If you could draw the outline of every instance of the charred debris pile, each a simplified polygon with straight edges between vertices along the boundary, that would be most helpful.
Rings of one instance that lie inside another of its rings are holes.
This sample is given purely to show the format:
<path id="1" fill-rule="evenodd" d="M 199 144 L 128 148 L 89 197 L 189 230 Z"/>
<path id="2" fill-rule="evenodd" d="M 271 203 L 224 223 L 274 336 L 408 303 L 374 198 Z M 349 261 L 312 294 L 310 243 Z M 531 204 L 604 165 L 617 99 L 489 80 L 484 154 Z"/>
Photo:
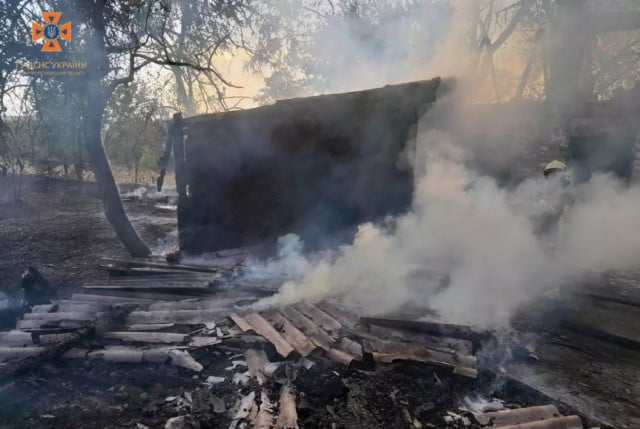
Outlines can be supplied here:
<path id="1" fill-rule="evenodd" d="M 26 421 L 34 427 L 81 427 L 251 428 L 396 428 L 586 428 L 603 422 L 522 382 L 508 372 L 508 364 L 538 361 L 536 345 L 559 340 L 557 334 L 542 337 L 531 333 L 506 338 L 468 326 L 418 320 L 423 314 L 395 314 L 372 317 L 334 301 L 304 303 L 263 311 L 253 311 L 251 304 L 274 290 L 242 284 L 236 274 L 242 269 L 247 250 L 218 251 L 203 264 L 167 264 L 160 259 L 151 261 L 106 259 L 101 263 L 110 274 L 108 280 L 88 283 L 69 297 L 34 306 L 12 330 L 0 334 L 3 427 L 18 427 Z"/>

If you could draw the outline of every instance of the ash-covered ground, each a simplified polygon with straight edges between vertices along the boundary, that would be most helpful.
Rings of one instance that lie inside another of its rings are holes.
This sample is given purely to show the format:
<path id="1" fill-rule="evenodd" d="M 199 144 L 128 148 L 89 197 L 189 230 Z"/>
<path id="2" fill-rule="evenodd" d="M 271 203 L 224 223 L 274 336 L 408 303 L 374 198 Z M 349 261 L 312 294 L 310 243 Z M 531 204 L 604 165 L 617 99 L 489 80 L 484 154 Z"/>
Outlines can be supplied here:
<path id="1" fill-rule="evenodd" d="M 60 179 L 38 176 L 23 176 L 22 202 L 15 202 L 12 197 L 12 182 L 7 178 L 0 178 L 0 291 L 12 294 L 18 289 L 22 272 L 29 266 L 35 266 L 55 286 L 62 289 L 77 286 L 90 279 L 104 278 L 105 272 L 99 268 L 100 258 L 107 256 L 126 256 L 126 252 L 105 218 L 103 206 L 97 195 L 96 183 Z M 175 211 L 157 207 L 158 201 L 146 198 L 141 199 L 133 198 L 125 203 L 125 207 L 134 226 L 143 239 L 152 246 L 158 244 L 158 239 L 164 239 L 176 229 Z M 132 192 L 140 187 L 133 185 L 121 185 L 121 193 Z"/>
<path id="2" fill-rule="evenodd" d="M 193 354 L 206 368 L 195 377 L 192 372 L 171 366 L 126 365 L 101 362 L 88 362 L 82 365 L 61 361 L 53 362 L 4 386 L 0 394 L 0 425 L 7 428 L 136 428 L 137 423 L 153 428 L 161 428 L 169 418 L 185 414 L 193 415 L 203 428 L 228 428 L 232 421 L 229 413 L 240 395 L 256 389 L 256 379 L 251 380 L 244 386 L 233 383 L 233 375 L 247 369 L 241 366 L 229 371 L 235 353 L 209 349 Z M 262 388 L 277 405 L 279 380 L 293 372 L 294 386 L 297 393 L 298 421 L 301 428 L 398 428 L 413 427 L 413 417 L 434 427 L 443 427 L 447 411 L 456 412 L 462 394 L 469 389 L 452 377 L 451 372 L 414 364 L 394 364 L 376 372 L 357 371 L 318 357 L 313 359 L 315 365 L 309 369 L 282 366 Z M 209 375 L 224 377 L 225 381 L 209 386 L 203 384 Z"/>

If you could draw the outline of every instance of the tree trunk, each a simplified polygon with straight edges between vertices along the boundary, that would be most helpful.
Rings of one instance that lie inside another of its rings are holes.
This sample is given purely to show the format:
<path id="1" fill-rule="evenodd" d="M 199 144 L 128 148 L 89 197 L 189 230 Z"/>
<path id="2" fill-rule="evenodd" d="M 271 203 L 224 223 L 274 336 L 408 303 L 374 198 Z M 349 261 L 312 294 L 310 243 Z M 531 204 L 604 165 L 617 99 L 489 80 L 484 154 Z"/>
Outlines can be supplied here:
<path id="1" fill-rule="evenodd" d="M 187 117 L 188 116 L 193 116 L 196 110 L 192 100 L 187 93 L 186 86 L 186 77 L 184 71 L 179 68 L 181 67 L 172 67 L 176 83 L 176 89 L 178 101 L 182 106 Z"/>
<path id="2" fill-rule="evenodd" d="M 149 249 L 139 236 L 131 224 L 124 209 L 116 182 L 103 146 L 101 135 L 102 121 L 107 104 L 116 85 L 115 82 L 108 86 L 104 86 L 104 80 L 109 70 L 109 60 L 106 48 L 106 29 L 105 20 L 106 0 L 87 1 L 75 2 L 85 16 L 87 25 L 94 30 L 88 33 L 87 43 L 95 53 L 87 68 L 86 82 L 81 99 L 86 101 L 83 125 L 83 136 L 97 184 L 100 196 L 103 202 L 106 218 L 131 256 L 136 257 L 147 257 L 151 253 Z"/>
<path id="3" fill-rule="evenodd" d="M 75 153 L 74 167 L 75 175 L 77 180 L 83 180 L 84 163 L 82 151 L 82 130 L 78 131 L 76 140 L 75 149 L 74 153 Z"/>
<path id="4" fill-rule="evenodd" d="M 567 113 L 580 102 L 584 100 L 584 96 L 581 92 L 580 83 L 580 76 L 583 69 L 583 63 L 591 29 L 583 24 L 586 17 L 586 0 L 563 0 L 557 2 L 557 12 L 555 22 L 551 25 L 549 58 L 550 72 L 547 98 L 554 106 Z"/>
<path id="5" fill-rule="evenodd" d="M 536 53 L 538 48 L 537 45 L 534 45 L 531 53 L 523 72 L 514 96 L 514 99 L 522 99 L 523 94 L 527 84 L 532 67 L 536 57 Z"/>
<path id="6" fill-rule="evenodd" d="M 187 117 L 195 115 L 196 109 L 193 100 L 192 94 L 187 94 L 187 87 L 191 85 L 188 82 L 188 74 L 181 67 L 175 66 L 172 69 L 176 83 L 176 89 L 178 101 L 182 106 Z M 185 35 L 188 24 L 192 18 L 192 6 L 187 3 L 179 2 L 178 1 L 177 6 L 180 10 L 181 19 L 180 32 L 176 44 L 176 57 L 182 60 L 184 59 Z"/>
<path id="7" fill-rule="evenodd" d="M 103 202 L 106 218 L 129 253 L 133 257 L 147 257 L 151 253 L 149 249 L 139 236 L 131 224 L 124 209 L 116 182 L 114 177 L 101 140 L 101 130 L 102 120 L 108 97 L 103 94 L 97 94 L 87 100 L 87 107 L 84 120 L 84 139 L 91 162 L 101 198 Z"/>

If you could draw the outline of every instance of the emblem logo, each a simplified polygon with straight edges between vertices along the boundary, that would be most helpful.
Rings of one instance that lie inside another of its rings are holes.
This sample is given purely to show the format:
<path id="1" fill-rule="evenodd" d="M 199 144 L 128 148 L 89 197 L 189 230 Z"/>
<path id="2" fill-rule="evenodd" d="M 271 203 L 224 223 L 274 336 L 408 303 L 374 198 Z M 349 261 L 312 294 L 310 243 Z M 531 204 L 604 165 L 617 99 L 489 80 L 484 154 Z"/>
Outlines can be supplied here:
<path id="1" fill-rule="evenodd" d="M 62 13 L 58 12 L 43 12 L 42 16 L 44 20 L 44 25 L 32 21 L 32 40 L 33 42 L 44 39 L 41 51 L 44 52 L 61 52 L 62 50 L 58 39 L 61 39 L 67 42 L 71 42 L 71 21 L 58 26 L 58 23 L 61 17 Z"/>

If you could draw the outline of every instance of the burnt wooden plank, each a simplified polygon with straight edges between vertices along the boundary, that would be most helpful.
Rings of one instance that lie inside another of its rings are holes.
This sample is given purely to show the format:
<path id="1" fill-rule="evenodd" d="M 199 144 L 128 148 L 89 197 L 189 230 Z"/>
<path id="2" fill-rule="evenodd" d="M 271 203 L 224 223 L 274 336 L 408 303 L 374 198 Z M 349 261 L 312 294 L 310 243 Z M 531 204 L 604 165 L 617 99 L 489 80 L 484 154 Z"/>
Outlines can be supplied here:
<path id="1" fill-rule="evenodd" d="M 136 310 L 129 313 L 127 320 L 129 324 L 151 324 L 164 323 L 201 324 L 219 321 L 226 317 L 226 311 L 216 310 L 162 310 L 148 311 Z"/>
<path id="2" fill-rule="evenodd" d="M 10 378 L 29 370 L 58 358 L 67 351 L 74 347 L 87 337 L 93 335 L 94 331 L 92 327 L 87 327 L 78 330 L 68 339 L 52 346 L 43 348 L 39 353 L 9 362 L 5 365 L 0 367 L 0 382 L 5 382 Z"/>
<path id="3" fill-rule="evenodd" d="M 119 303 L 128 303 L 141 304 L 150 303 L 151 299 L 136 298 L 129 296 L 115 296 L 94 294 L 74 293 L 71 297 L 73 301 L 85 303 L 92 303 L 94 302 L 101 305 L 107 305 Z"/>
<path id="4" fill-rule="evenodd" d="M 166 343 L 171 344 L 184 342 L 188 338 L 187 334 L 172 333 L 166 332 L 153 332 L 131 331 L 116 331 L 112 332 L 105 332 L 100 335 L 105 338 L 121 340 L 129 342 L 152 343 Z"/>
<path id="5" fill-rule="evenodd" d="M 474 417 L 478 423 L 484 426 L 489 425 L 497 427 L 502 426 L 513 425 L 551 419 L 556 417 L 560 417 L 560 413 L 554 405 L 545 405 L 515 409 L 510 409 L 492 412 L 478 413 L 474 413 Z"/>
<path id="6" fill-rule="evenodd" d="M 611 302 L 592 303 L 591 305 L 584 301 L 575 301 L 569 304 L 559 312 L 562 326 L 573 331 L 632 349 L 640 350 L 640 311 L 637 307 Z"/>
<path id="7" fill-rule="evenodd" d="M 455 352 L 461 354 L 472 354 L 473 348 L 471 341 L 457 338 L 445 337 L 430 335 L 418 332 L 391 328 L 375 325 L 370 325 L 369 330 L 372 335 L 378 338 L 383 339 L 416 343 L 422 344 L 426 347 L 447 352 Z M 365 335 L 362 331 L 355 331 L 360 334 Z"/>
<path id="8" fill-rule="evenodd" d="M 103 261 L 109 263 L 114 264 L 114 269 L 116 266 L 133 267 L 139 267 L 158 268 L 176 271 L 206 272 L 211 273 L 215 273 L 219 271 L 219 267 L 206 265 L 186 264 L 171 264 L 164 262 L 132 258 L 134 259 L 107 258 L 103 258 Z"/>
<path id="9" fill-rule="evenodd" d="M 476 361 L 474 356 L 456 355 L 427 349 L 423 345 L 408 343 L 403 343 L 381 340 L 364 340 L 364 350 L 372 355 L 375 361 L 389 363 L 398 360 L 405 360 L 429 363 L 454 369 L 463 369 L 457 373 L 474 378 L 478 375 L 475 367 Z"/>

